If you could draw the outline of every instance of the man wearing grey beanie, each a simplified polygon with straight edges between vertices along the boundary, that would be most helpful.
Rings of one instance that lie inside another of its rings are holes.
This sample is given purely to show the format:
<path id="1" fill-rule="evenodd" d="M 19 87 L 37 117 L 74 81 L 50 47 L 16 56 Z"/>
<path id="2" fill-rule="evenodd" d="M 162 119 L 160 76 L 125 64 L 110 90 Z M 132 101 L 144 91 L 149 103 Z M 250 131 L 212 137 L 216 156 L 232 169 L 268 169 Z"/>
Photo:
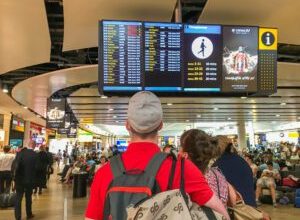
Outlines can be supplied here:
<path id="1" fill-rule="evenodd" d="M 160 149 L 158 145 L 158 132 L 163 128 L 163 113 L 161 103 L 158 97 L 150 92 L 143 91 L 135 94 L 129 101 L 126 128 L 129 132 L 131 141 L 126 152 L 121 155 L 122 162 L 126 171 L 137 170 L 144 170 L 155 155 L 159 153 Z M 227 212 L 222 203 L 214 194 L 210 188 L 201 172 L 190 160 L 186 160 L 184 164 L 184 183 L 185 190 L 189 195 L 192 201 L 202 206 L 206 206 L 218 212 L 228 219 L 230 219 Z M 86 212 L 86 220 L 99 220 L 104 219 L 104 215 L 105 203 L 109 187 L 114 179 L 111 163 L 108 163 L 100 168 L 96 174 L 91 189 L 90 198 Z M 168 156 L 161 164 L 155 178 L 161 191 L 168 191 L 168 185 L 173 159 Z M 180 177 L 181 173 L 180 164 L 180 160 L 177 159 L 173 182 L 170 189 L 178 189 L 180 185 Z"/>

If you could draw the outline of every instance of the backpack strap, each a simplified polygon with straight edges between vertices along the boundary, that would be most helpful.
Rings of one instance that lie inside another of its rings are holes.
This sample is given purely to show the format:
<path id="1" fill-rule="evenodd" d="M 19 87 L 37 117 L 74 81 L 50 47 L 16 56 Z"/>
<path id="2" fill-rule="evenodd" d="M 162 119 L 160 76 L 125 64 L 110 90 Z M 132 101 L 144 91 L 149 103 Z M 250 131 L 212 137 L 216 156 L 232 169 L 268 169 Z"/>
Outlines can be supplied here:
<path id="1" fill-rule="evenodd" d="M 160 153 L 156 153 L 150 161 L 147 166 L 145 170 L 145 171 L 147 174 L 147 175 L 155 177 L 163 161 L 167 158 L 169 154 L 158 152 Z"/>
<path id="2" fill-rule="evenodd" d="M 114 177 L 115 178 L 125 173 L 126 171 L 123 164 L 121 156 L 121 154 L 119 154 L 111 158 L 110 162 L 110 166 Z"/>

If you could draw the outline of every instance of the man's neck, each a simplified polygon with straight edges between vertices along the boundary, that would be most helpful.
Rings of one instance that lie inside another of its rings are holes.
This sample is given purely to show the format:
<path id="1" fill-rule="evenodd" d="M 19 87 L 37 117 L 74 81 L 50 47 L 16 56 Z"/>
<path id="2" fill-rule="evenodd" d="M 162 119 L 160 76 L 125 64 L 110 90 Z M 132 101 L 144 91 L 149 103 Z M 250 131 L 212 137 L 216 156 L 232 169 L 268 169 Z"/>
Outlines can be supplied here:
<path id="1" fill-rule="evenodd" d="M 130 143 L 141 142 L 147 142 L 151 143 L 158 144 L 158 138 L 157 136 L 152 138 L 143 139 L 136 136 L 132 136 L 134 137 L 131 137 Z"/>

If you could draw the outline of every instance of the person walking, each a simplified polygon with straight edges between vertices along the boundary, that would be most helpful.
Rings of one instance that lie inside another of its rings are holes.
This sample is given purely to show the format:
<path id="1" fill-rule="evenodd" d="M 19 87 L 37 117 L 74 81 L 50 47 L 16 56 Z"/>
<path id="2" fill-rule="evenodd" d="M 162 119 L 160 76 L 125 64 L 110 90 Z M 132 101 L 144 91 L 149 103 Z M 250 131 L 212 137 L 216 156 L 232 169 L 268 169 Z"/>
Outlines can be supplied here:
<path id="1" fill-rule="evenodd" d="M 53 166 L 52 168 L 53 162 L 53 156 L 51 152 L 49 152 L 49 147 L 46 147 L 45 149 L 47 154 L 48 160 L 47 175 L 47 180 L 51 179 L 50 178 L 50 175 L 53 174 L 54 170 L 53 172 Z"/>
<path id="2" fill-rule="evenodd" d="M 34 193 L 42 194 L 42 189 L 46 187 L 47 173 L 47 168 L 49 164 L 48 156 L 43 145 L 42 147 L 41 145 L 40 150 L 37 154 L 36 174 L 36 183 Z"/>
<path id="3" fill-rule="evenodd" d="M 11 153 L 10 154 L 11 147 L 9 146 L 4 146 L 3 153 L 0 154 L 0 194 L 3 193 L 9 193 L 10 191 L 12 179 L 11 170 L 12 164 L 15 158 L 15 155 Z"/>
<path id="4" fill-rule="evenodd" d="M 160 100 L 153 93 L 144 91 L 135 94 L 129 101 L 128 112 L 128 118 L 126 124 L 126 128 L 130 135 L 131 140 L 126 152 L 119 156 L 118 166 L 121 162 L 128 173 L 140 170 L 144 171 L 149 163 L 161 152 L 158 143 L 158 131 L 162 129 L 163 124 L 162 119 L 162 109 Z M 226 219 L 230 219 L 227 212 L 222 203 L 212 191 L 208 185 L 201 171 L 189 160 L 185 160 L 184 165 L 184 186 L 185 190 L 190 196 L 191 200 L 199 205 L 208 207 L 222 214 Z M 111 204 L 107 195 L 110 185 L 114 179 L 114 174 L 111 168 L 116 165 L 109 162 L 100 168 L 95 175 L 91 189 L 90 198 L 85 215 L 87 220 L 99 220 L 109 218 L 115 218 L 109 214 L 110 210 L 105 209 L 105 205 Z M 161 164 L 155 177 L 156 181 L 159 186 L 160 191 L 164 192 L 168 190 L 169 180 L 173 159 L 168 156 Z M 181 180 L 181 160 L 177 160 L 175 164 L 176 168 L 174 174 L 173 184 L 169 184 L 171 189 L 179 189 Z M 121 196 L 114 202 L 119 207 L 123 206 L 122 201 L 123 196 Z M 119 210 L 113 209 L 114 215 Z M 119 212 L 125 212 L 122 208 Z M 127 187 L 119 187 L 122 189 Z"/>
<path id="5" fill-rule="evenodd" d="M 60 165 L 60 161 L 62 160 L 62 154 L 60 148 L 56 155 L 56 159 L 58 167 L 59 169 Z"/>
<path id="6" fill-rule="evenodd" d="M 16 157 L 13 168 L 16 191 L 15 215 L 15 220 L 21 220 L 21 207 L 23 196 L 25 193 L 26 205 L 26 209 L 27 219 L 30 219 L 34 217 L 32 210 L 32 193 L 35 182 L 36 174 L 36 168 L 37 154 L 33 151 L 34 147 L 33 142 L 30 142 L 28 147 L 22 148 Z"/>

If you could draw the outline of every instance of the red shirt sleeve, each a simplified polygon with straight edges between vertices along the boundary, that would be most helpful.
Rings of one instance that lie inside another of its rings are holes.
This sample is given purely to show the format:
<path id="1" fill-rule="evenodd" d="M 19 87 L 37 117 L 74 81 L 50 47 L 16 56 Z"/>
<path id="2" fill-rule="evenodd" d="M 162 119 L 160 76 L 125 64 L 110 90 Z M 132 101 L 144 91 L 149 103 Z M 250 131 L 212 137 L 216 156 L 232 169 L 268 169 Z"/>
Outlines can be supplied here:
<path id="1" fill-rule="evenodd" d="M 208 184 L 205 178 L 202 174 L 200 170 L 189 160 L 185 160 L 185 168 L 184 172 L 185 186 L 185 190 L 190 196 L 192 201 L 202 206 L 208 202 L 212 197 L 213 193 Z M 160 187 L 162 191 L 166 191 L 168 183 L 171 169 L 172 159 L 168 158 L 162 165 L 160 169 L 156 178 Z M 181 167 L 180 160 L 178 160 L 176 166 L 173 185 L 172 189 L 178 189 L 180 186 L 180 177 Z"/>
<path id="2" fill-rule="evenodd" d="M 109 165 L 107 164 L 105 165 L 99 169 L 95 175 L 94 180 L 91 187 L 90 196 L 88 204 L 85 215 L 88 218 L 96 220 L 102 220 L 103 218 L 104 209 L 106 193 L 108 189 L 109 185 L 113 178 L 113 176 Z"/>

